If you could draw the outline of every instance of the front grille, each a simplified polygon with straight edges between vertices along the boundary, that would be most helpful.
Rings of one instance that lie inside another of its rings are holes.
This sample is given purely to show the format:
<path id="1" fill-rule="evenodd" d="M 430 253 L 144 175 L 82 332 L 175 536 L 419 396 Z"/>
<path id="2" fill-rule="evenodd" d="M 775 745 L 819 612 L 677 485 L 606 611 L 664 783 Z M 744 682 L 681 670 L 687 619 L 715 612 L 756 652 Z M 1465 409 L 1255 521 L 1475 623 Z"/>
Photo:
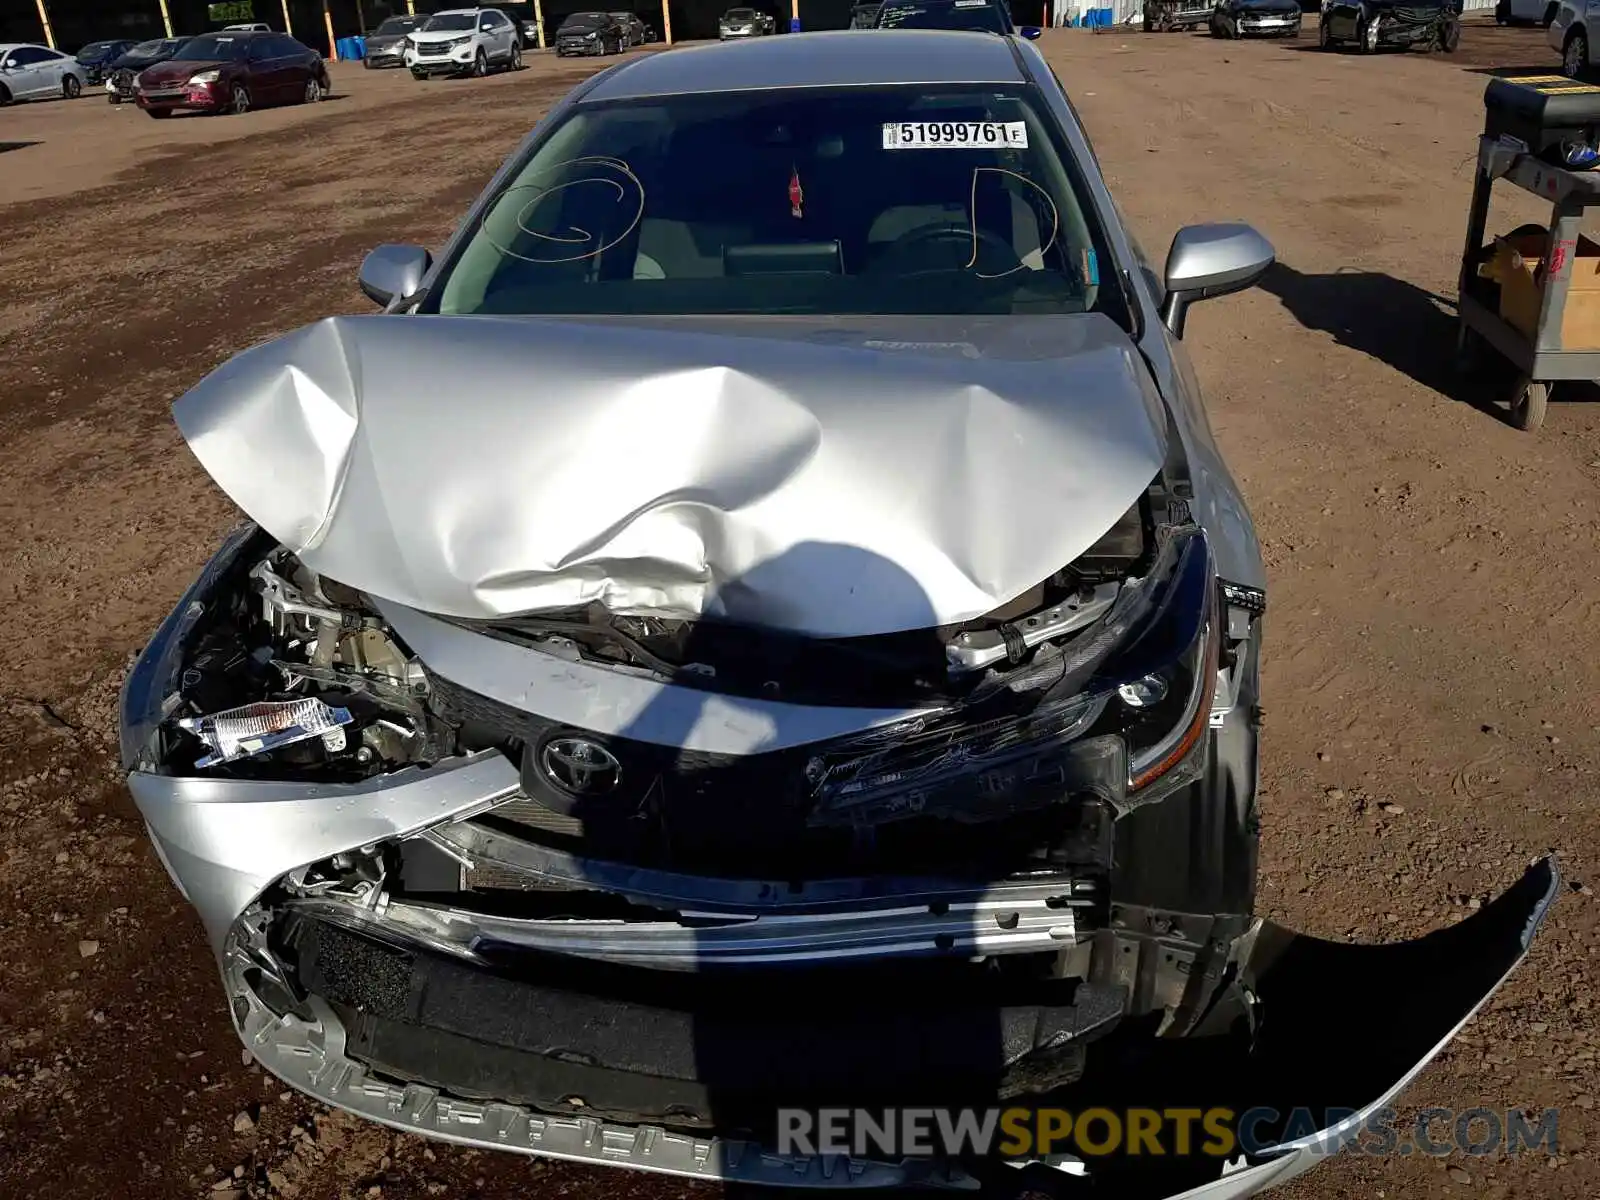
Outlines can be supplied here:
<path id="1" fill-rule="evenodd" d="M 917 815 L 873 828 L 823 827 L 812 823 L 812 787 L 805 770 L 816 749 L 808 746 L 749 755 L 721 755 L 663 747 L 623 737 L 599 737 L 501 703 L 435 675 L 433 698 L 438 715 L 461 728 L 471 744 L 496 744 L 521 757 L 523 789 L 531 804 L 498 808 L 479 819 L 516 835 L 603 859 L 734 878 L 820 878 L 855 873 L 934 873 L 959 878 L 995 878 L 1019 871 L 1103 867 L 1109 850 L 1110 814 L 1096 798 L 1063 793 L 1058 801 L 1025 813 L 1002 808 L 992 821 L 974 823 Z M 610 793 L 578 799 L 558 789 L 542 769 L 540 750 L 557 733 L 600 741 L 621 764 L 621 784 Z"/>

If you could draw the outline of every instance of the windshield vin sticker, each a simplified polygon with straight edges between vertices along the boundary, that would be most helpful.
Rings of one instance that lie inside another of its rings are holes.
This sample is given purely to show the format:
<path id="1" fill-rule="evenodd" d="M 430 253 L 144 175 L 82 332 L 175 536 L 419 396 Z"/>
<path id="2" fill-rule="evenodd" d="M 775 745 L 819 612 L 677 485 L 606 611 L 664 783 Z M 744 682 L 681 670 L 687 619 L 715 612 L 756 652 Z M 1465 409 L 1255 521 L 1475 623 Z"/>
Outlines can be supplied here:
<path id="1" fill-rule="evenodd" d="M 1012 122 L 908 122 L 886 123 L 882 126 L 882 146 L 884 150 L 961 148 L 974 149 L 991 148 L 1004 149 L 1028 147 L 1026 122 Z"/>

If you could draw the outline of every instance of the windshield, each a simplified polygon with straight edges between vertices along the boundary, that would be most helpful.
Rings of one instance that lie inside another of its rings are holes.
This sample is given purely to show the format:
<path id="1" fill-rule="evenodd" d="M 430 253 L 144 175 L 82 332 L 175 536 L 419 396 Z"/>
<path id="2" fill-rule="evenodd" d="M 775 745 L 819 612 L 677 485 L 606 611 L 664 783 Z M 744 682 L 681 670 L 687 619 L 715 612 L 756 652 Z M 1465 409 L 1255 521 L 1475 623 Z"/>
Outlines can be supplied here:
<path id="1" fill-rule="evenodd" d="M 433 16 L 426 21 L 421 30 L 425 32 L 473 30 L 476 25 L 476 15 L 472 13 L 447 13 Z"/>
<path id="2" fill-rule="evenodd" d="M 756 16 L 756 11 L 750 8 L 735 8 L 727 11 L 724 20 L 748 21 L 753 20 Z"/>
<path id="3" fill-rule="evenodd" d="M 1021 88 L 965 87 L 932 90 L 918 87 L 681 96 L 581 107 L 541 142 L 488 208 L 481 224 L 446 268 L 421 308 L 445 313 L 860 314 L 1048 314 L 1082 312 L 1102 302 L 1099 282 L 1107 257 L 1073 164 L 1063 158 L 1053 125 Z"/>
<path id="4" fill-rule="evenodd" d="M 985 0 L 955 0 L 945 3 L 935 2 L 910 5 L 885 5 L 881 11 L 876 25 L 880 28 L 973 30 L 1009 33 L 1009 24 L 999 9 Z"/>
<path id="5" fill-rule="evenodd" d="M 120 43 L 109 41 L 102 41 L 85 45 L 78 53 L 77 57 L 81 59 L 100 57 L 116 49 Z"/>
<path id="6" fill-rule="evenodd" d="M 392 17 L 384 20 L 376 30 L 375 35 L 393 36 L 408 33 L 421 27 L 427 18 L 408 16 L 406 17 Z"/>
<path id="7" fill-rule="evenodd" d="M 562 24 L 562 29 L 595 27 L 605 25 L 610 19 L 603 14 L 589 13 L 580 13 L 569 16 Z"/>
<path id="8" fill-rule="evenodd" d="M 247 38 L 224 35 L 203 35 L 190 40 L 184 47 L 184 59 L 190 61 L 226 61 L 243 60 L 246 56 Z"/>

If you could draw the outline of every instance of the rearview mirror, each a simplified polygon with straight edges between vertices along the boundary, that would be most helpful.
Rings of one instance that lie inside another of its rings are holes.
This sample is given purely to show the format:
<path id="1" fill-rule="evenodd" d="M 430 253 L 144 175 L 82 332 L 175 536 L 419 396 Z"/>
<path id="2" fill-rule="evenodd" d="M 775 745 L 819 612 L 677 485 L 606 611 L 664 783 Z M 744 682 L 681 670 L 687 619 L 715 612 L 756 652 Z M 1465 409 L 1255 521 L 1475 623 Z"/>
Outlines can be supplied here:
<path id="1" fill-rule="evenodd" d="M 1183 337 L 1187 307 L 1194 302 L 1244 290 L 1254 285 L 1275 261 L 1275 250 L 1255 228 L 1243 223 L 1216 223 L 1187 226 L 1177 232 L 1167 255 L 1164 280 L 1166 292 L 1160 315 L 1174 337 Z"/>
<path id="2" fill-rule="evenodd" d="M 358 280 L 361 290 L 375 303 L 386 307 L 393 299 L 408 297 L 415 293 L 431 264 L 431 254 L 422 247 L 405 244 L 384 244 L 375 248 L 367 254 L 359 270 Z"/>
<path id="3" fill-rule="evenodd" d="M 1042 31 L 1040 27 L 1026 26 L 1018 28 L 1018 32 L 1021 37 L 1028 40 L 1036 40 L 1040 38 Z"/>

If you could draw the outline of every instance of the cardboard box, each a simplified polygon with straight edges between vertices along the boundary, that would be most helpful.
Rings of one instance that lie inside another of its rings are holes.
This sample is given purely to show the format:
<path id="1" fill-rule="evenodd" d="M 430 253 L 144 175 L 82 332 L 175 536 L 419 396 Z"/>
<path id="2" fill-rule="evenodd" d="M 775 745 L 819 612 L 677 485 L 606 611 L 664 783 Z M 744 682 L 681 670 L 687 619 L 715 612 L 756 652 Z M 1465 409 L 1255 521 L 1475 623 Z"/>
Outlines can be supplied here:
<path id="1" fill-rule="evenodd" d="M 1494 254 L 1483 273 L 1500 283 L 1500 316 L 1531 340 L 1535 337 L 1543 294 L 1542 259 L 1546 249 L 1546 234 L 1527 234 L 1498 239 Z M 1571 280 L 1561 325 L 1559 344 L 1560 349 L 1600 349 L 1600 244 L 1581 236 L 1575 251 Z"/>

